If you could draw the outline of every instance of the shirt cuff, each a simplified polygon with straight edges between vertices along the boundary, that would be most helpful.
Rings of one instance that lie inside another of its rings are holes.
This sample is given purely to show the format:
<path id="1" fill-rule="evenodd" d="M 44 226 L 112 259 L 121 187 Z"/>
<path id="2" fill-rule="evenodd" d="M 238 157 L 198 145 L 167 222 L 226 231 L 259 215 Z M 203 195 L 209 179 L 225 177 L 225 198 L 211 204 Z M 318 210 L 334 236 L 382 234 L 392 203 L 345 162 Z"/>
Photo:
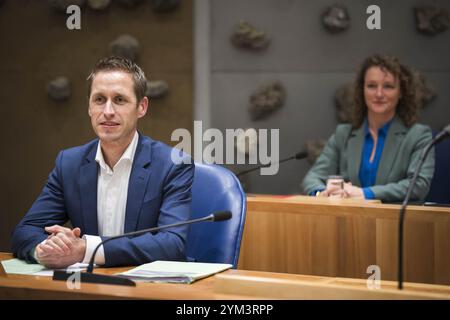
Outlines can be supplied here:
<path id="1" fill-rule="evenodd" d="M 31 257 L 39 264 L 40 264 L 40 263 L 37 257 L 36 248 L 37 246 L 33 248 L 30 252 Z M 41 241 L 38 245 L 44 244 L 47 240 L 46 238 L 45 240 Z"/>
<path id="2" fill-rule="evenodd" d="M 316 196 L 316 193 L 320 191 L 320 192 L 326 189 L 323 187 L 319 187 L 321 188 L 316 188 L 312 190 L 309 194 L 311 196 Z"/>
<path id="3" fill-rule="evenodd" d="M 38 260 L 36 251 L 36 247 L 34 248 L 33 248 L 31 252 L 31 256 L 35 261 L 39 263 Z"/>
<path id="4" fill-rule="evenodd" d="M 101 237 L 99 236 L 85 235 L 83 237 L 86 241 L 86 250 L 84 258 L 82 262 L 83 263 L 89 263 L 93 253 L 95 249 L 102 241 Z M 97 251 L 95 258 L 94 263 L 98 265 L 104 265 L 105 263 L 105 258 L 103 245 L 102 244 Z"/>
<path id="5" fill-rule="evenodd" d="M 365 199 L 375 199 L 375 195 L 371 189 L 372 188 L 366 187 L 362 189 L 364 194 Z"/>

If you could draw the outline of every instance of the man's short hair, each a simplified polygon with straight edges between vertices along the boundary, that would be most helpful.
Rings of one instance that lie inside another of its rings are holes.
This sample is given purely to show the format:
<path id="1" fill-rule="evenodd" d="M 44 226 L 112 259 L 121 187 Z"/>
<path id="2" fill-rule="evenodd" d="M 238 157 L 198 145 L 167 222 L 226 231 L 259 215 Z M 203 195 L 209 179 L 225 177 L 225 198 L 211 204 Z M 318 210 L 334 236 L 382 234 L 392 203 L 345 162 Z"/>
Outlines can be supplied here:
<path id="1" fill-rule="evenodd" d="M 120 57 L 113 56 L 99 60 L 95 65 L 87 79 L 88 83 L 88 98 L 90 97 L 93 79 L 97 73 L 104 71 L 122 71 L 131 74 L 133 79 L 134 85 L 134 89 L 138 104 L 145 96 L 147 85 L 147 80 L 143 71 L 137 64 L 127 59 Z"/>

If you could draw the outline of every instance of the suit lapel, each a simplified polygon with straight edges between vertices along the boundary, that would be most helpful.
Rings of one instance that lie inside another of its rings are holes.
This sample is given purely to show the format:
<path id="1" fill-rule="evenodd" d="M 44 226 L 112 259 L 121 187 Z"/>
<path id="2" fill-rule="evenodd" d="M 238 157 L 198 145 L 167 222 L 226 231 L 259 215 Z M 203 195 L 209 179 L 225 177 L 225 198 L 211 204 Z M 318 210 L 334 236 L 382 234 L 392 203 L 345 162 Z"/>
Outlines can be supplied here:
<path id="1" fill-rule="evenodd" d="M 130 176 L 127 199 L 124 232 L 129 232 L 137 230 L 137 226 L 139 218 L 140 209 L 141 209 L 149 178 L 151 173 L 151 169 L 149 165 L 151 160 L 151 140 L 148 138 L 144 139 L 139 133 L 139 140 L 133 162 L 132 170 Z"/>
<path id="2" fill-rule="evenodd" d="M 405 136 L 407 129 L 400 118 L 397 115 L 394 119 L 392 124 L 388 131 L 381 157 L 377 173 L 376 184 L 386 184 L 391 171 L 394 166 L 395 160 L 397 156 L 400 149 L 399 147 Z"/>
<path id="3" fill-rule="evenodd" d="M 98 170 L 98 165 L 95 160 L 95 156 L 98 144 L 97 142 L 91 149 L 85 159 L 85 161 L 80 170 L 80 190 L 81 204 L 84 227 L 83 233 L 87 234 L 98 235 L 97 207 L 97 192 Z"/>
<path id="4" fill-rule="evenodd" d="M 361 127 L 352 132 L 348 141 L 348 171 L 349 179 L 355 184 L 359 184 L 359 169 L 361 161 L 362 148 L 364 140 L 364 123 Z"/>

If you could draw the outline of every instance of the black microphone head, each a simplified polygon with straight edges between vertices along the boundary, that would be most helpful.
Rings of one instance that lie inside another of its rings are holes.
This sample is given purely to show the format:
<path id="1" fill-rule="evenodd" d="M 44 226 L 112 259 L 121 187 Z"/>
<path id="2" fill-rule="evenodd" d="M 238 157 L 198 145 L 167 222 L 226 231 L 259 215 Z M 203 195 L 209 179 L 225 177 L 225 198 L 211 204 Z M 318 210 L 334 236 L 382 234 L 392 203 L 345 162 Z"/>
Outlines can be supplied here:
<path id="1" fill-rule="evenodd" d="M 442 131 L 446 133 L 446 135 L 450 135 L 450 124 L 445 127 L 444 128 Z"/>
<path id="2" fill-rule="evenodd" d="M 232 217 L 232 213 L 229 211 L 221 211 L 211 214 L 213 215 L 213 219 L 211 220 L 214 222 L 227 220 L 231 218 Z"/>
<path id="3" fill-rule="evenodd" d="M 294 158 L 299 160 L 307 157 L 308 156 L 308 152 L 306 151 L 300 151 L 302 152 L 297 152 L 299 153 L 295 154 Z"/>
<path id="4" fill-rule="evenodd" d="M 447 125 L 446 127 L 435 136 L 433 140 L 433 144 L 435 144 L 439 143 L 443 140 L 449 137 L 450 135 L 450 125 Z"/>

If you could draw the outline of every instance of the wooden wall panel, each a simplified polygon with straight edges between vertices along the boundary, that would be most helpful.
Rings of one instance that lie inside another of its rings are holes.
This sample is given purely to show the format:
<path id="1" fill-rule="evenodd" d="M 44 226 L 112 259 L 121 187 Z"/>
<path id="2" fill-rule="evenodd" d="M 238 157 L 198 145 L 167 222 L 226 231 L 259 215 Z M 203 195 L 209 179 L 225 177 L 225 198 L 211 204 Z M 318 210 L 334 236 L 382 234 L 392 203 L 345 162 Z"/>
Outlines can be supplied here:
<path id="1" fill-rule="evenodd" d="M 398 221 L 400 205 L 387 205 L 378 203 L 328 200 L 305 197 L 280 198 L 267 196 L 248 197 L 247 217 L 238 269 L 353 278 L 368 279 L 367 268 L 371 265 L 380 266 L 381 280 L 397 280 Z M 450 237 L 450 208 L 411 206 L 408 210 L 405 223 L 404 270 L 405 281 L 429 283 L 450 284 L 450 261 L 449 257 Z"/>
<path id="2" fill-rule="evenodd" d="M 191 129 L 192 123 L 193 86 L 192 79 L 193 68 L 192 53 L 193 0 L 183 0 L 177 11 L 169 14 L 157 14 L 152 11 L 150 1 L 145 1 L 135 9 L 125 9 L 113 3 L 107 11 L 98 13 L 84 8 L 81 15 L 81 30 L 70 31 L 66 27 L 67 14 L 51 11 L 47 1 L 15 0 L 4 2 L 0 8 L 0 38 L 2 42 L 0 52 L 0 114 L 3 120 L 0 135 L 2 151 L 0 170 L 0 197 L 2 205 L 0 222 L 0 250 L 10 251 L 9 239 L 11 231 L 26 212 L 42 189 L 59 150 L 86 143 L 94 137 L 87 111 L 86 78 L 94 63 L 108 53 L 108 44 L 122 34 L 129 34 L 137 38 L 140 43 L 139 57 L 138 61 L 150 79 L 165 79 L 172 89 L 165 99 L 152 99 L 148 115 L 140 120 L 140 130 L 145 134 L 168 143 L 173 130 L 177 128 Z M 72 96 L 66 103 L 56 103 L 47 99 L 46 86 L 48 81 L 61 74 L 69 77 L 72 87 Z"/>

